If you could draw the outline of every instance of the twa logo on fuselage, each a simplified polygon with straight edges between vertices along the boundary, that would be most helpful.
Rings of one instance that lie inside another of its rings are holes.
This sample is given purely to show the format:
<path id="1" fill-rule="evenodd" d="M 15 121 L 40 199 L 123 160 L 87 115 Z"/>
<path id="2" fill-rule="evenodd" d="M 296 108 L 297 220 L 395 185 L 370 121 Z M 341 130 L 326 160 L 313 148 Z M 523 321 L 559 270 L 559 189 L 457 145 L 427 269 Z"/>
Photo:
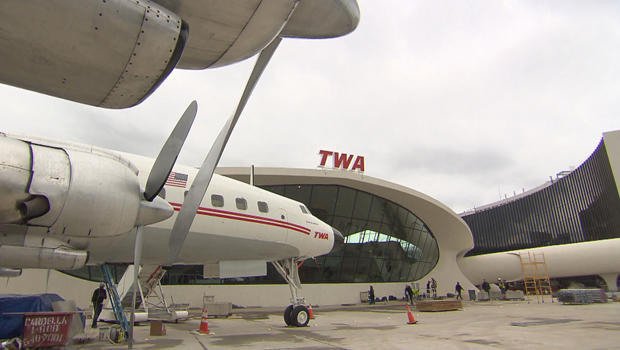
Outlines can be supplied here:
<path id="1" fill-rule="evenodd" d="M 327 237 L 329 237 L 328 233 L 316 232 L 315 233 L 314 238 L 323 239 L 328 240 L 329 238 Z"/>
<path id="2" fill-rule="evenodd" d="M 333 157 L 333 167 L 348 170 L 364 172 L 365 166 L 364 157 L 362 156 L 349 155 L 345 153 L 333 152 L 332 151 L 320 150 L 319 153 L 321 156 L 320 167 L 325 167 L 327 163 L 327 159 L 330 157 Z M 356 159 L 353 161 L 354 157 Z M 349 169 L 350 165 L 352 167 Z"/>

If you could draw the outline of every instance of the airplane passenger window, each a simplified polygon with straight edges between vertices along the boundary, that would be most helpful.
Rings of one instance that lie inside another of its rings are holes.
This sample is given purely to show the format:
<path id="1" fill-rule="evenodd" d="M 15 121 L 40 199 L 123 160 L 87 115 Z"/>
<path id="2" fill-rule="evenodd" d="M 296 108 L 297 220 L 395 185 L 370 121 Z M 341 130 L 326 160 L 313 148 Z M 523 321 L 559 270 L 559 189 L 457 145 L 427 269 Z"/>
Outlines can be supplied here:
<path id="1" fill-rule="evenodd" d="M 214 207 L 223 207 L 224 205 L 224 199 L 222 195 L 213 194 L 212 196 L 211 194 L 211 202 Z"/>
<path id="2" fill-rule="evenodd" d="M 300 205 L 300 206 L 302 213 L 307 214 L 308 214 L 308 212 L 305 207 L 304 205 Z"/>
<path id="3" fill-rule="evenodd" d="M 262 201 L 258 201 L 257 203 L 259 211 L 265 213 L 269 212 L 267 203 Z"/>
<path id="4" fill-rule="evenodd" d="M 247 208 L 247 203 L 246 199 L 242 198 L 236 198 L 236 207 L 241 210 L 246 210 Z"/>

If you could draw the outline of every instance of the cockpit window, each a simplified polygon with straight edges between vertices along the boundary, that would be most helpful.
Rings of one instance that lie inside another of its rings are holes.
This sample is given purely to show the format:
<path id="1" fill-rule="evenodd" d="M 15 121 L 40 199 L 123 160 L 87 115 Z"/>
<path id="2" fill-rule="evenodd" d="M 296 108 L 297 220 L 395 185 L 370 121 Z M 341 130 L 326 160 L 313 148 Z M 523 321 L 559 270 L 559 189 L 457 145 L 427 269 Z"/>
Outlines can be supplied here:
<path id="1" fill-rule="evenodd" d="M 307 214 L 308 214 L 308 212 L 304 205 L 300 205 L 300 210 L 301 208 L 302 213 Z"/>

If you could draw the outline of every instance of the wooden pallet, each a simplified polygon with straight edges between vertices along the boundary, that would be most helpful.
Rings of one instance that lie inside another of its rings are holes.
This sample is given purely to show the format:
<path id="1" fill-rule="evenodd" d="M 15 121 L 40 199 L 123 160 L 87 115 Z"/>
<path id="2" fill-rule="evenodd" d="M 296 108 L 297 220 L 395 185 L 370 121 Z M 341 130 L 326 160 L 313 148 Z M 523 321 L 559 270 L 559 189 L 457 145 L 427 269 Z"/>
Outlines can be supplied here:
<path id="1" fill-rule="evenodd" d="M 451 311 L 458 310 L 463 308 L 461 300 L 430 300 L 428 301 L 422 301 L 416 302 L 417 311 L 422 312 L 432 312 L 447 311 Z"/>

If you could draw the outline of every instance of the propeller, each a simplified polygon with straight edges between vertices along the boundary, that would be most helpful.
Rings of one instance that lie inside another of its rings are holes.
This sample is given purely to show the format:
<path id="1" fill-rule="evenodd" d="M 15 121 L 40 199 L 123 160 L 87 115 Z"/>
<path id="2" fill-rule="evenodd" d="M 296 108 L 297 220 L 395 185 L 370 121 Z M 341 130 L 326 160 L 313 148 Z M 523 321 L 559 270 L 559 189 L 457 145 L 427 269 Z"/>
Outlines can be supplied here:
<path id="1" fill-rule="evenodd" d="M 161 150 L 152 168 L 147 181 L 144 193 L 144 199 L 148 201 L 152 201 L 162 189 L 172 169 L 197 114 L 197 101 L 192 101 L 183 114 L 168 138 Z"/>
<path id="2" fill-rule="evenodd" d="M 145 216 L 156 215 L 154 212 L 160 212 L 160 208 L 157 207 L 157 201 L 151 204 L 165 184 L 167 179 L 170 174 L 195 118 L 197 111 L 197 101 L 192 101 L 186 109 L 166 141 L 154 163 L 148 178 L 143 195 L 144 199 L 141 206 L 141 210 L 137 221 L 135 242 L 134 247 L 134 282 L 132 286 L 132 306 L 130 318 L 130 325 L 128 341 L 128 347 L 132 349 L 133 343 L 133 335 L 135 316 L 135 311 L 139 273 L 143 243 L 143 228 L 145 224 Z M 168 203 L 163 203 L 169 206 Z"/>
<path id="3" fill-rule="evenodd" d="M 174 223 L 169 240 L 169 263 L 174 264 L 177 260 L 186 237 L 192 224 L 199 206 L 205 194 L 214 172 L 229 138 L 257 82 L 281 40 L 279 35 L 264 49 L 261 52 L 256 62 L 234 114 L 229 118 L 217 137 L 205 159 L 190 188 Z"/>

